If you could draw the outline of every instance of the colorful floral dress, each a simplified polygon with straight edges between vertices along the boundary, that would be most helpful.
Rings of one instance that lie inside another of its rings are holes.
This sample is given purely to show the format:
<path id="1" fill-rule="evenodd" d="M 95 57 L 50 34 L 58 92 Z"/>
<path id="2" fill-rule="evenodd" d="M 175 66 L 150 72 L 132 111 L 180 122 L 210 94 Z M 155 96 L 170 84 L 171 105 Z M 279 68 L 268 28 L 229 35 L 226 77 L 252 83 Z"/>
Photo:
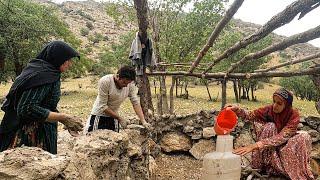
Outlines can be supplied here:
<path id="1" fill-rule="evenodd" d="M 271 116 L 268 116 L 268 111 L 271 111 L 272 106 L 268 106 L 252 111 L 247 111 L 243 109 L 239 109 L 236 113 L 238 116 L 248 121 L 254 122 L 254 129 L 257 139 L 258 150 L 254 150 L 252 154 L 252 168 L 259 169 L 271 175 L 282 175 L 294 180 L 301 180 L 314 179 L 310 165 L 310 156 L 312 145 L 311 137 L 305 132 L 297 131 L 297 127 L 299 122 L 299 113 L 293 113 L 288 116 L 286 123 L 282 126 L 275 123 Z"/>

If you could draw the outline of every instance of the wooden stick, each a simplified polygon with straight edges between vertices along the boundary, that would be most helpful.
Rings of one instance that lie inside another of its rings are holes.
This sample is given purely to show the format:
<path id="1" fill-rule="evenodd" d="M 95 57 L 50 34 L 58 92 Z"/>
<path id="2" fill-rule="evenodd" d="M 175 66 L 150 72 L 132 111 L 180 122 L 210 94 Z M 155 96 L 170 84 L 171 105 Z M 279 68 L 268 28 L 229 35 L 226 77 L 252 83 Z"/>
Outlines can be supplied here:
<path id="1" fill-rule="evenodd" d="M 320 26 L 315 27 L 306 31 L 289 37 L 281 42 L 277 43 L 255 53 L 251 53 L 242 58 L 241 60 L 231 65 L 231 67 L 227 70 L 226 75 L 227 75 L 232 72 L 235 68 L 243 64 L 247 61 L 260 58 L 278 50 L 282 50 L 292 45 L 300 43 L 304 43 L 316 38 L 320 37 Z"/>
<path id="2" fill-rule="evenodd" d="M 231 6 L 227 11 L 222 19 L 220 20 L 215 28 L 207 41 L 206 45 L 202 48 L 195 60 L 192 66 L 190 67 L 189 72 L 193 72 L 195 68 L 199 65 L 199 63 L 201 60 L 206 54 L 209 49 L 209 48 L 213 46 L 213 43 L 217 38 L 222 30 L 241 6 L 244 0 L 235 0 Z"/>
<path id="3" fill-rule="evenodd" d="M 229 80 L 230 79 L 253 79 L 257 78 L 274 77 L 286 77 L 295 76 L 310 75 L 319 74 L 320 70 L 320 67 L 316 67 L 312 68 L 308 68 L 303 70 L 298 71 L 294 70 L 285 72 L 281 71 L 262 72 L 250 73 L 232 73 L 228 75 Z M 216 79 L 221 78 L 225 78 L 226 74 L 221 72 L 215 73 L 209 73 L 205 74 L 199 73 L 193 73 L 182 71 L 178 71 L 174 72 L 155 72 L 147 73 L 148 76 L 160 76 L 164 75 L 171 76 L 175 75 L 196 77 L 201 78 L 207 78 L 205 79 L 212 78 Z"/>
<path id="4" fill-rule="evenodd" d="M 274 16 L 264 25 L 257 31 L 253 34 L 244 38 L 236 43 L 231 47 L 225 51 L 219 57 L 215 59 L 212 63 L 204 72 L 205 73 L 206 73 L 212 69 L 212 67 L 222 60 L 228 57 L 234 53 L 245 47 L 250 44 L 256 42 L 269 34 L 274 30 L 292 21 L 296 15 L 302 12 L 306 13 L 310 12 L 313 8 L 313 6 L 320 2 L 318 1 L 320 0 L 299 0 L 286 7 L 286 9 Z"/>
<path id="5" fill-rule="evenodd" d="M 253 72 L 267 72 L 271 70 L 277 69 L 281 67 L 288 66 L 286 65 L 291 65 L 303 62 L 317 58 L 319 58 L 320 57 L 320 53 L 318 53 L 316 54 L 304 57 L 300 59 L 294 60 L 279 64 L 275 66 L 270 67 L 270 68 L 256 70 Z"/>

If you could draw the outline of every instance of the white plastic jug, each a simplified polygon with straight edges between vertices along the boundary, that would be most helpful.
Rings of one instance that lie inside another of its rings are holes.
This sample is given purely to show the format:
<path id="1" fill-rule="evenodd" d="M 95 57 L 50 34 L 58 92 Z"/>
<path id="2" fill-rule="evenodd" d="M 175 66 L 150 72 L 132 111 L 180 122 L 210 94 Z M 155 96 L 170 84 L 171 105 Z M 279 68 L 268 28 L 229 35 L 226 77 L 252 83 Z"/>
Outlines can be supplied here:
<path id="1" fill-rule="evenodd" d="M 217 137 L 216 148 L 216 152 L 209 153 L 204 156 L 203 161 L 203 168 L 202 179 L 205 180 L 240 180 L 241 174 L 241 159 L 239 155 L 236 155 L 232 153 L 233 145 L 233 136 L 229 135 L 218 135 Z"/>

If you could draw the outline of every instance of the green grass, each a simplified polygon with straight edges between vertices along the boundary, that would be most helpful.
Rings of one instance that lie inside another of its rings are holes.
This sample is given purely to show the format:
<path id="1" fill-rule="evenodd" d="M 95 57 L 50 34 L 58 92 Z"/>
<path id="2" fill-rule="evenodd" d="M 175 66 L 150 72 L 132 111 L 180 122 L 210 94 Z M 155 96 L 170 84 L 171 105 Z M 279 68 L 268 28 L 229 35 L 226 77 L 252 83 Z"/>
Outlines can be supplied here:
<path id="1" fill-rule="evenodd" d="M 68 113 L 79 116 L 85 120 L 90 113 L 91 109 L 96 97 L 97 91 L 96 87 L 97 81 L 97 77 L 91 77 L 87 77 L 78 79 L 68 79 L 63 82 L 61 88 L 62 94 L 58 107 L 58 109 L 62 112 Z M 189 99 L 175 98 L 174 102 L 175 104 L 175 110 L 176 114 L 186 114 L 196 112 L 200 110 L 219 109 L 221 105 L 221 97 L 218 98 L 216 102 L 210 102 L 208 96 L 205 86 L 196 86 L 192 85 L 188 89 L 190 97 Z M 255 92 L 258 102 L 254 102 L 245 100 L 241 100 L 240 106 L 245 107 L 251 110 L 268 104 L 272 102 L 272 93 L 280 86 L 272 84 L 264 84 L 264 88 L 260 89 Z M 308 116 L 319 116 L 312 101 L 306 101 L 294 99 L 293 106 L 300 110 L 301 115 Z M 135 115 L 129 100 L 126 100 L 122 105 L 119 113 L 124 117 L 135 116 Z M 214 83 L 209 86 L 212 98 L 216 98 L 219 91 L 219 96 L 221 95 L 221 87 Z M 228 84 L 227 95 L 227 103 L 236 103 L 233 94 L 232 84 Z M 5 85 L 0 85 L 0 98 L 3 99 L 12 84 L 7 84 Z M 152 89 L 154 106 L 156 106 L 156 100 L 154 94 L 154 86 Z M 0 111 L 0 120 L 1 120 L 4 112 Z M 167 85 L 172 84 L 168 80 Z M 169 92 L 169 85 L 166 91 Z M 178 92 L 180 92 L 179 88 Z"/>

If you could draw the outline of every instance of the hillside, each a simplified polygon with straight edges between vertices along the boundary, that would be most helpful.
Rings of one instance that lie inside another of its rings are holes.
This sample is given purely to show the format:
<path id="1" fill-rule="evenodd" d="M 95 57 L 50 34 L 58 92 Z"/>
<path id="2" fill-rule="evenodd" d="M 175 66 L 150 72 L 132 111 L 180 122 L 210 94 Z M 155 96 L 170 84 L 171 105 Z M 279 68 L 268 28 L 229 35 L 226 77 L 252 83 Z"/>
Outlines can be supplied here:
<path id="1" fill-rule="evenodd" d="M 59 5 L 45 0 L 35 0 L 38 2 L 53 6 L 57 8 L 60 16 L 69 26 L 71 30 L 82 42 L 82 47 L 90 58 L 97 60 L 99 53 L 103 52 L 105 48 L 117 42 L 120 35 L 136 28 L 134 24 L 127 24 L 123 26 L 118 26 L 114 20 L 107 15 L 105 8 L 106 4 L 101 3 L 90 0 L 89 1 L 75 2 L 65 2 Z M 319 52 L 320 48 L 315 47 L 307 43 L 292 46 L 280 52 L 273 53 L 272 64 L 276 64 L 287 59 L 294 59 Z M 252 23 L 244 22 L 238 19 L 234 19 L 232 22 L 237 30 L 246 35 L 248 35 L 256 31 L 261 26 Z M 275 43 L 284 39 L 285 37 L 273 33 L 272 36 Z M 85 29 L 89 30 L 86 32 L 81 32 Z"/>

